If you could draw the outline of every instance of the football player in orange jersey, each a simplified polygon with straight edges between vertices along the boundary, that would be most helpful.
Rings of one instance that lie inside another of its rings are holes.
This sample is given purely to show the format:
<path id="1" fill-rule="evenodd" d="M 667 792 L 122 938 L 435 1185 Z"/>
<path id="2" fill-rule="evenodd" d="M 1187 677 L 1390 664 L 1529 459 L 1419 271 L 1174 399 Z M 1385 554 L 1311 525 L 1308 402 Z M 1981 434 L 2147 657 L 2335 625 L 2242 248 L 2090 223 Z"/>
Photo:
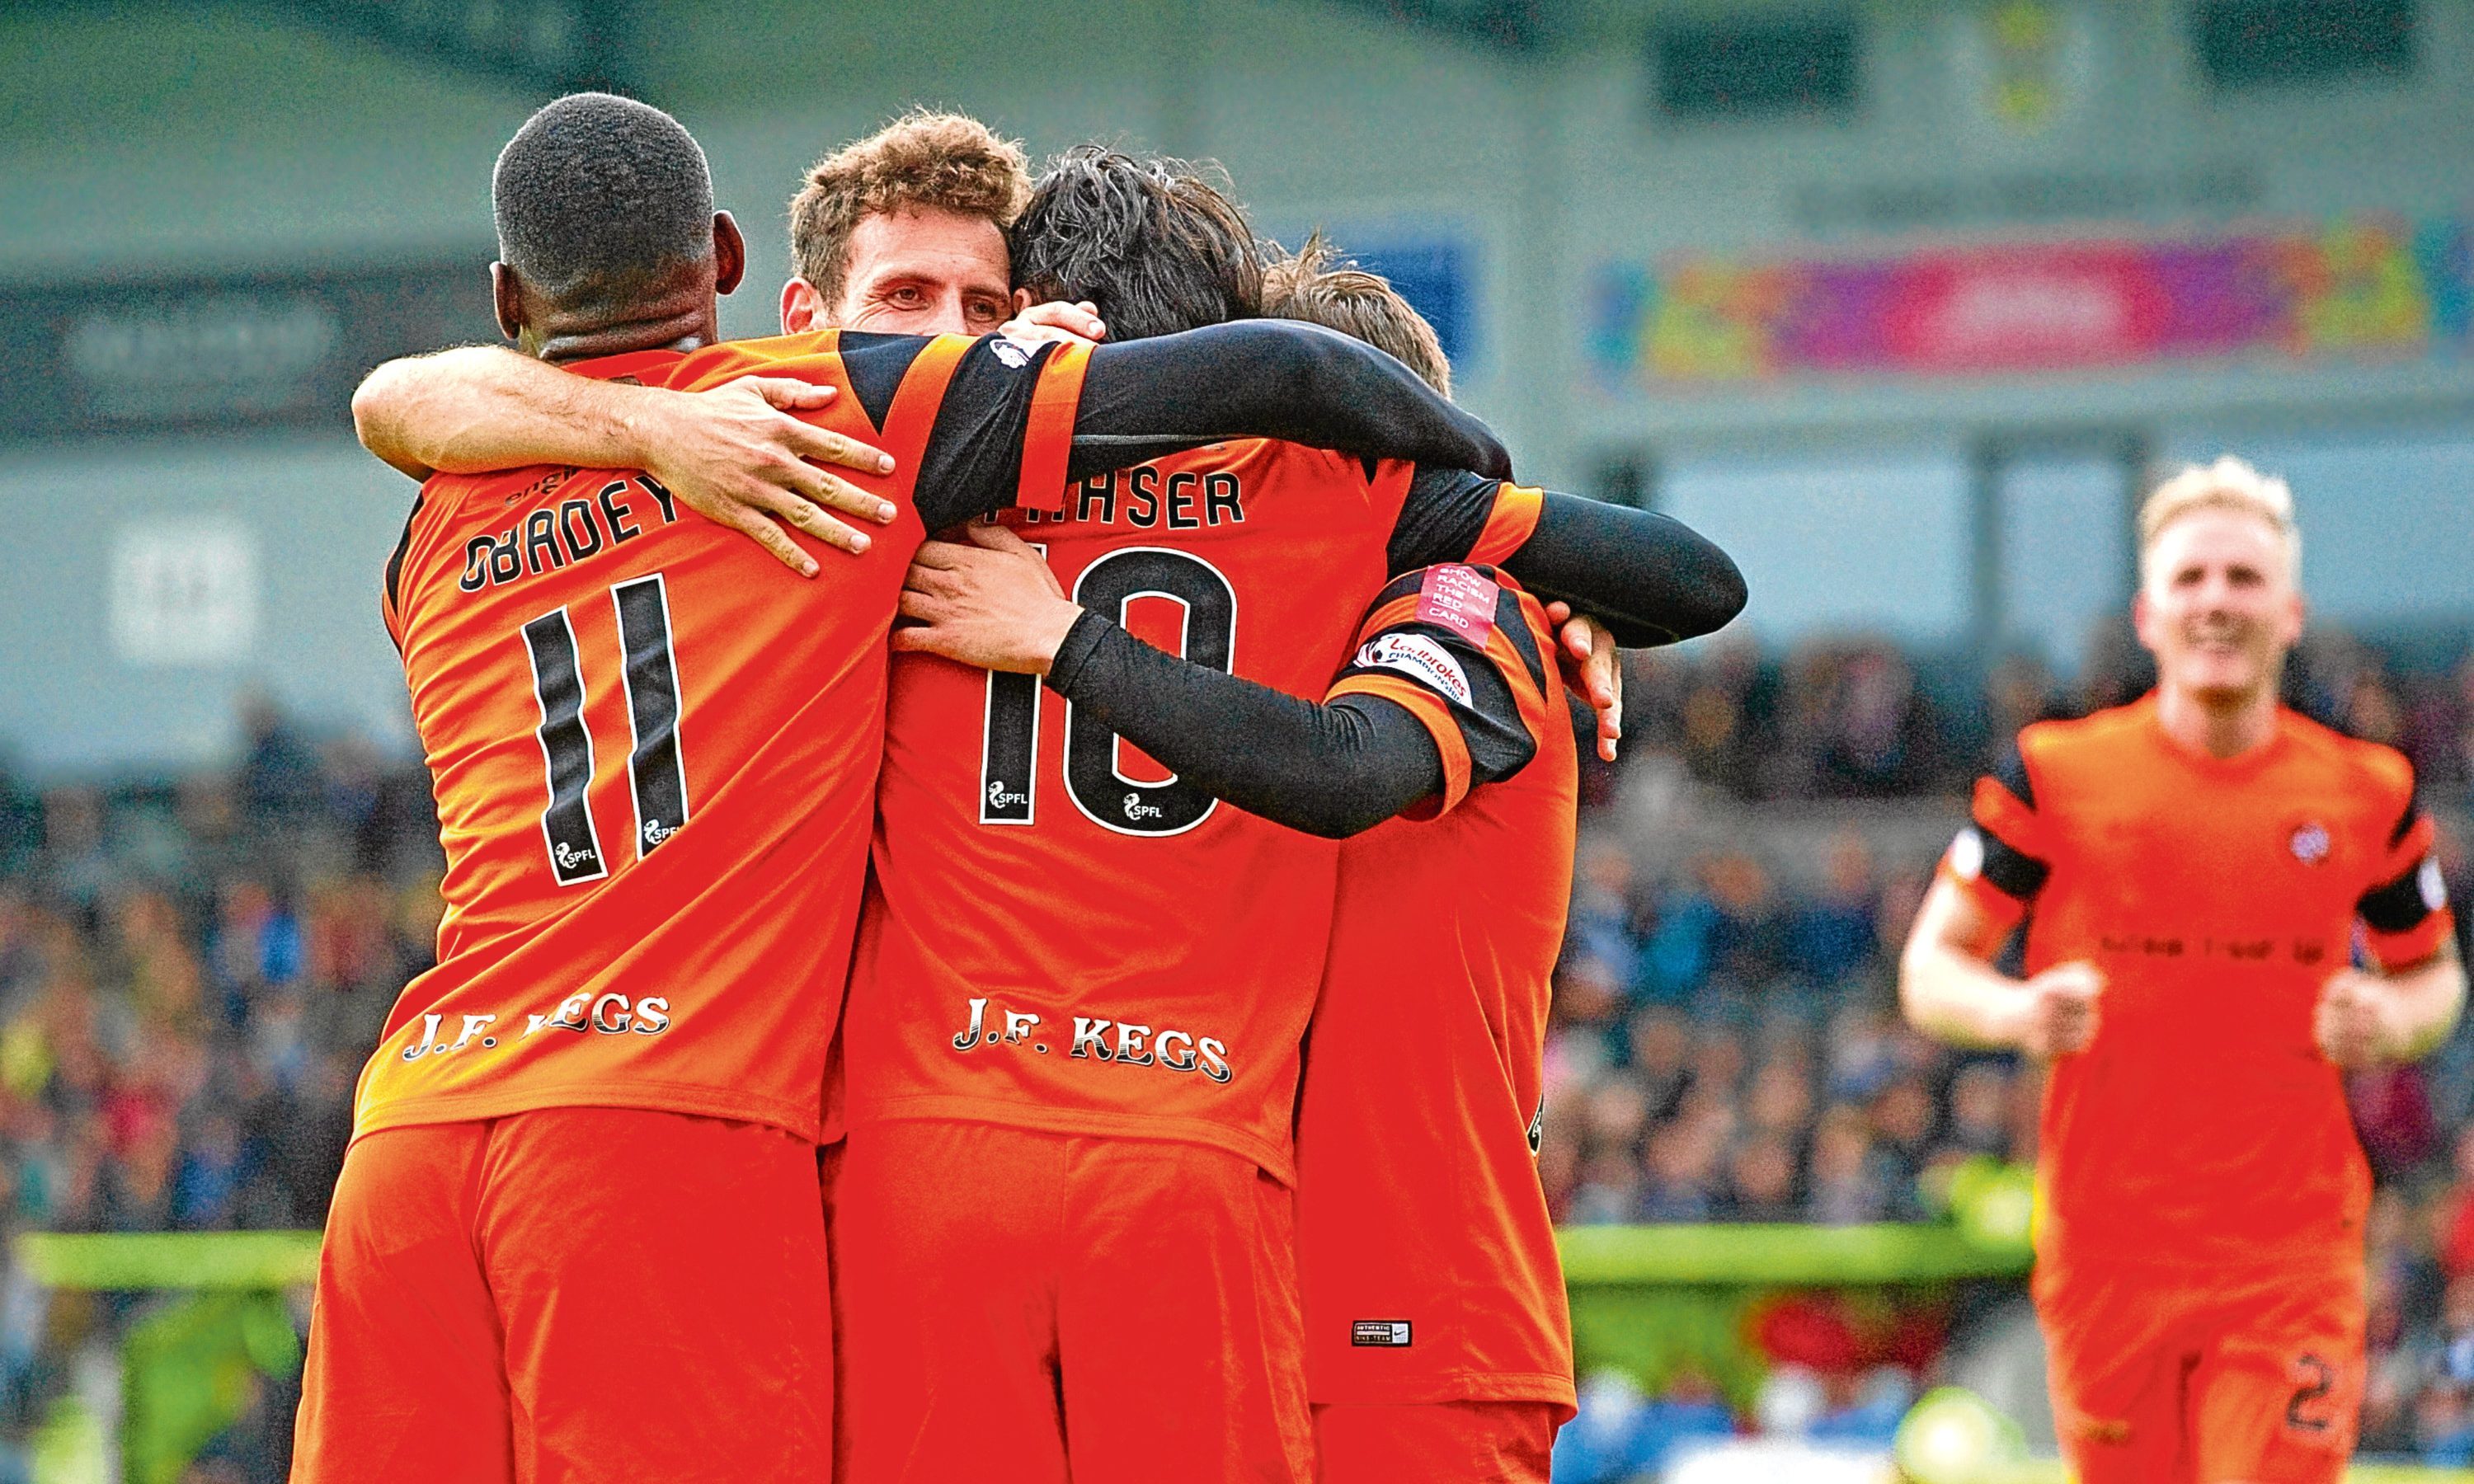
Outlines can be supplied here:
<path id="1" fill-rule="evenodd" d="M 366 1071 L 323 1262 L 295 1475 L 360 1479 L 790 1477 L 825 1472 L 825 1258 L 813 1165 L 822 1076 L 863 865 L 885 685 L 883 649 L 909 548 L 924 531 L 1022 498 L 1056 500 L 1077 461 L 1106 467 L 1128 440 L 1190 439 L 1236 420 L 1280 436 L 1340 431 L 1353 446 L 1500 466 L 1500 447 L 1393 364 L 1336 336 L 1260 324 L 1091 352 L 1001 342 L 826 334 L 752 347 L 714 345 L 715 295 L 738 279 L 741 251 L 691 138 L 660 111 L 604 95 L 575 95 L 542 109 L 502 156 L 494 189 L 504 259 L 496 269 L 502 322 L 528 350 L 590 376 L 697 389 L 762 369 L 833 389 L 815 448 L 853 460 L 861 496 L 899 507 L 890 540 L 830 586 L 776 582 L 758 555 L 718 527 L 684 519 L 660 480 L 622 468 L 537 467 L 428 482 L 386 574 L 385 606 L 436 782 L 449 869 L 439 967 L 408 986 Z M 857 432 L 894 449 L 892 464 L 858 448 Z"/>
<path id="2" fill-rule="evenodd" d="M 1554 517 L 1541 523 L 1550 531 L 1564 531 L 1565 539 L 1541 545 L 1546 571 L 1551 576 L 1560 570 L 1596 573 L 1600 568 L 1638 580 L 1644 573 L 1656 570 L 1659 554 L 1635 550 L 1617 543 L 1612 550 L 1606 542 L 1575 541 L 1572 537 L 1586 533 L 1598 519 L 1596 507 L 1583 509 L 1552 504 L 1547 514 Z M 1194 516 L 1179 519 L 1179 504 L 1172 485 L 1166 516 L 1172 529 L 1187 524 Z M 1206 499 L 1201 518 L 1213 525 L 1243 516 L 1231 511 L 1212 512 Z M 1210 1049 L 1194 1046 L 1193 1036 L 1180 1038 L 1190 1050 L 1169 1052 L 1173 1062 L 1180 1054 L 1197 1061 Z M 1156 505 L 1148 515 L 1131 515 L 1135 523 L 1161 518 Z M 1480 481 L 1484 491 L 1492 491 L 1492 481 Z M 1129 515 L 1136 497 L 1129 496 Z M 451 430 L 461 435 L 465 430 L 458 426 Z"/>
<path id="3" fill-rule="evenodd" d="M 1043 694 L 1035 682 L 908 655 L 897 660 L 875 881 L 854 973 L 845 1043 L 851 1128 L 840 1209 L 854 1479 L 961 1476 L 1004 1467 L 1020 1479 L 1142 1477 L 1171 1457 L 1183 1477 L 1298 1477 L 1309 1433 L 1286 1191 L 1298 1046 L 1328 940 L 1338 852 L 1218 804 L 1208 789 L 1132 752 L 1094 704 Z M 1352 647 L 1355 615 L 1333 595 L 1443 560 L 1534 562 L 1548 585 L 1603 583 L 1616 616 L 1649 627 L 1639 592 L 1671 593 L 1677 539 L 1652 517 L 1427 470 L 1358 467 L 1235 443 L 1080 488 L 1069 518 L 1019 526 L 1084 607 L 1136 631 L 1149 627 L 1191 658 L 1278 689 L 1320 696 Z M 1250 233 L 1232 204 L 1190 172 L 1084 150 L 1045 180 L 1015 233 L 1016 270 L 1026 290 L 1087 298 L 1118 337 L 1158 332 L 1259 302 Z M 972 915 L 934 909 L 965 880 L 980 901 Z M 1576 529 L 1614 533 L 1581 558 Z M 1346 811 L 1372 796 L 1321 790 Z M 1425 736 L 1407 708 L 1376 711 Z"/>
<path id="4" fill-rule="evenodd" d="M 1298 1253 L 1319 1481 L 1333 1484 L 1408 1477 L 1449 1484 L 1546 1480 L 1555 1430 L 1574 1402 L 1568 1320 L 1550 1222 L 1534 1167 L 1546 1007 L 1568 892 L 1578 768 L 1546 611 L 1501 572 L 1442 565 L 1394 579 L 1370 607 L 1352 658 L 1319 706 L 1152 648 L 1065 596 L 1044 561 L 1007 531 L 977 526 L 969 547 L 932 541 L 914 562 L 899 643 L 970 664 L 1032 675 L 1209 793 L 1282 825 L 1343 837 L 1330 949 L 1305 1058 L 1298 1119 Z M 1274 269 L 1266 308 L 1347 329 L 1392 351 L 1444 392 L 1450 371 L 1432 330 L 1382 278 L 1338 264 L 1318 239 Z M 1676 637 L 1715 628 L 1741 606 L 1741 581 L 1715 552 L 1678 543 Z"/>
<path id="5" fill-rule="evenodd" d="M 2363 1229 L 2371 1178 L 2347 1114 L 2344 1068 L 2422 1056 L 2453 1026 L 2465 993 L 2428 822 L 2415 803 L 2411 767 L 2393 751 L 2331 732 L 2278 705 L 2281 665 L 2304 624 L 2291 492 L 2230 457 L 2168 479 L 2143 507 L 2136 629 L 2158 664 L 2157 689 L 2127 706 L 2025 729 L 2010 760 L 1977 787 L 1971 825 L 1952 846 L 1904 948 L 1900 990 L 1909 1020 L 1940 1039 L 2050 1058 L 2041 1129 L 2035 1288 L 2061 1442 L 2085 1484 L 2316 1484 L 2339 1479 L 2351 1449 L 2365 1377 Z M 2025 919 L 2026 980 L 2010 979 L 1991 967 L 2005 937 Z"/>

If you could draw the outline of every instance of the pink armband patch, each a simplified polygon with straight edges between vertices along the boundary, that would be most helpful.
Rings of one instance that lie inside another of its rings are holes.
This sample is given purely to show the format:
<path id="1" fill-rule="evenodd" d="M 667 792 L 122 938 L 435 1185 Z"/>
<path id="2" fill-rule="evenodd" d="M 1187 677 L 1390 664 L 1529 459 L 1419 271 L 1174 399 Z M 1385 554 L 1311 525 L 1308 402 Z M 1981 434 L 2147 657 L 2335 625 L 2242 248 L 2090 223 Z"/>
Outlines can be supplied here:
<path id="1" fill-rule="evenodd" d="M 1466 637 L 1482 642 L 1492 630 L 1499 587 L 1467 564 L 1447 563 L 1431 567 L 1422 579 L 1416 617 L 1420 622 L 1442 625 Z"/>

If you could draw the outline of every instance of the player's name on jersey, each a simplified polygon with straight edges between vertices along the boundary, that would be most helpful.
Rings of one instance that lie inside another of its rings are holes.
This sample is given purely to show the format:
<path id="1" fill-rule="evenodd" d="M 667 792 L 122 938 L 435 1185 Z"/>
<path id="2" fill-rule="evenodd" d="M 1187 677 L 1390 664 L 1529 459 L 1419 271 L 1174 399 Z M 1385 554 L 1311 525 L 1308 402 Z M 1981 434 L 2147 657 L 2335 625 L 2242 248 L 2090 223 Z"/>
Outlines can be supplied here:
<path id="1" fill-rule="evenodd" d="M 1216 1038 L 1104 1017 L 1075 1016 L 1065 1054 L 1070 1059 L 1130 1066 L 1156 1066 L 1175 1073 L 1199 1073 L 1213 1082 L 1226 1084 L 1233 1076 L 1225 1042 Z M 1043 1017 L 1037 1013 L 1008 1010 L 982 996 L 969 999 L 967 1025 L 950 1040 L 954 1050 L 1023 1048 L 1034 1055 L 1051 1054 L 1053 1035 L 1043 1030 Z"/>
<path id="2" fill-rule="evenodd" d="M 577 496 L 537 505 L 503 528 L 471 537 L 465 546 L 459 588 L 467 593 L 503 585 L 611 552 L 643 535 L 649 520 L 666 526 L 679 519 L 673 495 L 650 475 L 639 473 L 607 481 L 591 497 Z M 519 507 L 557 490 L 575 471 L 563 468 L 506 497 L 507 507 Z"/>
<path id="3" fill-rule="evenodd" d="M 1240 476 L 1230 471 L 1162 470 L 1150 465 L 1089 476 L 1076 483 L 1065 514 L 1044 516 L 1034 510 L 1022 513 L 1025 523 L 1071 521 L 1149 529 L 1192 530 L 1245 523 L 1244 491 Z"/>

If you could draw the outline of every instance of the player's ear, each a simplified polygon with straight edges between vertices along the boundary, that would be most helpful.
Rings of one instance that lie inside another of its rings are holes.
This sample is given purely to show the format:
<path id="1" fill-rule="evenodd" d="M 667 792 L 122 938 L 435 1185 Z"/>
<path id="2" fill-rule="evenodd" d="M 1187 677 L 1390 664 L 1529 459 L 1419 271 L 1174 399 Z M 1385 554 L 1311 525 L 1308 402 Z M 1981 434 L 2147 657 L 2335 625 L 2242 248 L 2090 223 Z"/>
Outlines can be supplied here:
<path id="1" fill-rule="evenodd" d="M 2150 631 L 2153 614 L 2144 586 L 2134 594 L 2131 609 L 2131 615 L 2134 631 L 2142 646 L 2153 653 L 2156 648 Z"/>
<path id="2" fill-rule="evenodd" d="M 786 334 L 803 333 L 825 327 L 828 322 L 822 296 L 805 277 L 793 275 L 783 287 L 780 304 L 781 331 Z"/>
<path id="3" fill-rule="evenodd" d="M 728 295 L 736 289 L 743 278 L 745 264 L 745 249 L 743 239 L 731 215 L 725 211 L 717 211 L 714 221 L 714 244 L 716 274 L 716 295 Z"/>
<path id="4" fill-rule="evenodd" d="M 1013 310 L 1017 317 L 1038 301 L 1029 290 L 1024 288 L 1016 288 L 1013 292 Z"/>
<path id="5" fill-rule="evenodd" d="M 493 302 L 497 321 L 504 335 L 511 341 L 521 342 L 524 324 L 521 284 L 512 269 L 502 262 L 494 261 L 491 266 Z"/>

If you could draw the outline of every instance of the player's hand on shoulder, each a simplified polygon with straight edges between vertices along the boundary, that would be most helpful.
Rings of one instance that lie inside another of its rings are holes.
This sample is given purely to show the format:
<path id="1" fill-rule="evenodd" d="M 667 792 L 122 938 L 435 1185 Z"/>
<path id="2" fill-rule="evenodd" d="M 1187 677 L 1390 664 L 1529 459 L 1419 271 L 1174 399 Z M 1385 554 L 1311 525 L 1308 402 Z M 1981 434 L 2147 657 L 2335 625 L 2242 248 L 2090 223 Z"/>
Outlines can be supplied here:
<path id="1" fill-rule="evenodd" d="M 2376 976 L 2349 967 L 2333 974 L 2324 984 L 2314 1014 L 2314 1039 L 2324 1058 L 2341 1067 L 2358 1070 L 2393 1058 L 2396 1036 L 2390 1022 L 2388 990 Z"/>
<path id="2" fill-rule="evenodd" d="M 2015 1011 L 2017 1020 L 2011 1040 L 2023 1050 L 2042 1059 L 2082 1052 L 2093 1043 L 2099 1024 L 2099 1001 L 2106 983 L 2100 971 L 2082 960 L 2052 967 L 2024 982 Z"/>
<path id="3" fill-rule="evenodd" d="M 980 668 L 1044 675 L 1083 610 L 1067 597 L 1039 551 L 1000 526 L 974 524 L 962 541 L 934 540 L 921 545 L 906 577 L 899 612 L 911 623 L 892 632 L 892 648 L 897 651 L 934 654 Z"/>
<path id="4" fill-rule="evenodd" d="M 1056 300 L 1029 305 L 999 328 L 998 333 L 1029 346 L 1048 342 L 1095 344 L 1105 339 L 1108 329 L 1091 301 L 1067 302 Z"/>
<path id="5" fill-rule="evenodd" d="M 1616 759 L 1622 722 L 1622 668 L 1612 630 L 1593 616 L 1574 614 L 1569 604 L 1559 600 L 1546 604 L 1545 614 L 1557 628 L 1560 644 L 1559 659 L 1566 686 L 1588 700 L 1597 718 L 1597 745 L 1600 757 L 1610 763 Z"/>
<path id="6" fill-rule="evenodd" d="M 648 424 L 640 428 L 644 468 L 698 515 L 745 534 L 801 575 L 815 576 L 818 564 L 787 535 L 786 526 L 845 552 L 866 551 L 871 538 L 827 512 L 883 524 L 896 514 L 892 503 L 828 471 L 826 464 L 879 474 L 890 471 L 893 460 L 877 448 L 802 420 L 791 414 L 822 408 L 836 390 L 789 378 L 746 375 L 700 393 L 667 395 L 653 401 Z"/>

